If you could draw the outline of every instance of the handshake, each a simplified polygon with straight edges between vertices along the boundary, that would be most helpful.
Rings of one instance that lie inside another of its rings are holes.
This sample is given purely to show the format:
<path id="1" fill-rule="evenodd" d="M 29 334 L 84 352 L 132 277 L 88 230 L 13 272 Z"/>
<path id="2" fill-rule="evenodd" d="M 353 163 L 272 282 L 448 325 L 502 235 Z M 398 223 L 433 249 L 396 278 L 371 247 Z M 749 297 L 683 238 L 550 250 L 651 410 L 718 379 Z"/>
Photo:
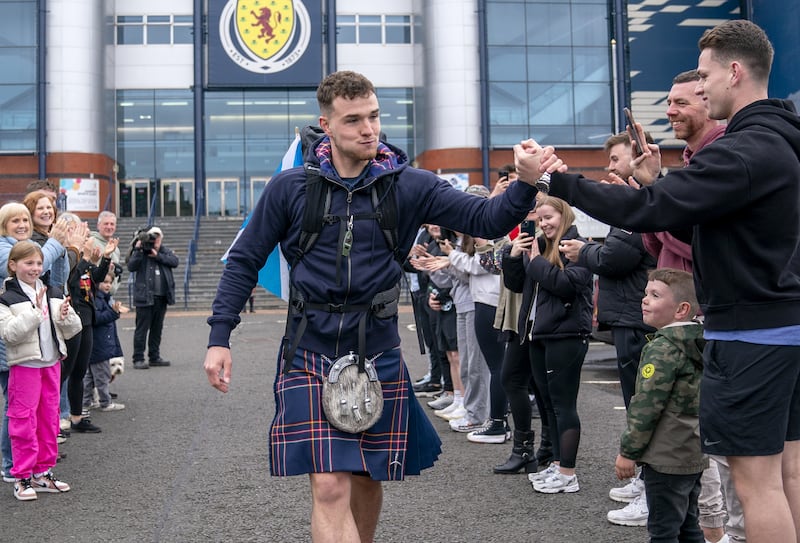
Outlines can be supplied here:
<path id="1" fill-rule="evenodd" d="M 542 147 L 532 138 L 514 146 L 515 164 L 520 180 L 535 186 L 540 192 L 548 193 L 550 185 L 550 174 L 556 172 L 565 173 L 569 167 L 555 154 L 555 150 L 552 146 Z"/>

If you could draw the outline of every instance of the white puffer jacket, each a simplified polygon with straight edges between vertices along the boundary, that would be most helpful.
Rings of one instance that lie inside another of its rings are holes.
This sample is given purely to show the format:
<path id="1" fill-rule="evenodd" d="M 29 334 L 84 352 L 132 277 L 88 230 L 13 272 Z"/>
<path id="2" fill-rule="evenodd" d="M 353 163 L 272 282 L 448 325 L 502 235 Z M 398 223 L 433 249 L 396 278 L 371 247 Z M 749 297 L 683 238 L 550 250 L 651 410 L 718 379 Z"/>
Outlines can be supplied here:
<path id="1" fill-rule="evenodd" d="M 40 325 L 46 318 L 41 310 L 34 305 L 22 290 L 17 280 L 9 277 L 5 282 L 6 291 L 0 297 L 0 338 L 5 342 L 8 362 L 9 366 L 42 359 L 38 330 Z M 61 307 L 64 302 L 62 291 L 56 287 L 48 287 L 47 296 L 54 336 L 57 340 L 59 353 L 66 357 L 65 340 L 77 335 L 83 328 L 79 317 L 71 306 L 67 316 L 63 321 L 60 317 Z"/>

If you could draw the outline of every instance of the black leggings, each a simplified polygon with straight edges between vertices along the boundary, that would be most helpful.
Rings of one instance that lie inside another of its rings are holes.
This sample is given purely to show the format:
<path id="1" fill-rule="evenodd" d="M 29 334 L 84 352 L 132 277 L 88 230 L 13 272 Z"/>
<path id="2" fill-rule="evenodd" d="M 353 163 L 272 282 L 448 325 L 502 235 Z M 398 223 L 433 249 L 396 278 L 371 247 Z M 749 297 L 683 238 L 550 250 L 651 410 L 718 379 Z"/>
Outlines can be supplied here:
<path id="1" fill-rule="evenodd" d="M 526 338 L 521 344 L 519 338 L 515 333 L 506 345 L 502 370 L 502 385 L 506 394 L 515 429 L 521 432 L 529 432 L 531 428 L 532 409 L 529 396 L 532 386 L 536 399 L 537 407 L 544 427 L 548 424 L 543 398 L 533 378 L 532 367 L 529 356 L 529 343 Z"/>
<path id="2" fill-rule="evenodd" d="M 580 439 L 580 421 L 577 411 L 577 402 L 582 364 L 588 349 L 588 341 L 579 337 L 559 339 L 537 339 L 530 343 L 530 357 L 532 362 L 534 379 L 544 402 L 552 437 L 554 458 L 559 461 L 561 466 L 569 469 L 575 467 L 577 452 Z"/>
<path id="3" fill-rule="evenodd" d="M 67 355 L 62 364 L 62 370 L 61 379 L 62 383 L 69 378 L 67 391 L 70 407 L 70 415 L 78 417 L 82 414 L 84 387 L 83 382 L 93 347 L 93 327 L 85 324 L 81 332 L 66 342 L 67 350 Z"/>
<path id="4" fill-rule="evenodd" d="M 493 327 L 496 307 L 486 304 L 475 302 L 475 332 L 477 341 L 484 358 L 490 371 L 490 385 L 489 389 L 490 397 L 490 418 L 495 419 L 501 419 L 505 417 L 507 400 L 502 381 L 501 375 L 503 364 L 503 343 L 499 342 L 498 331 Z"/>

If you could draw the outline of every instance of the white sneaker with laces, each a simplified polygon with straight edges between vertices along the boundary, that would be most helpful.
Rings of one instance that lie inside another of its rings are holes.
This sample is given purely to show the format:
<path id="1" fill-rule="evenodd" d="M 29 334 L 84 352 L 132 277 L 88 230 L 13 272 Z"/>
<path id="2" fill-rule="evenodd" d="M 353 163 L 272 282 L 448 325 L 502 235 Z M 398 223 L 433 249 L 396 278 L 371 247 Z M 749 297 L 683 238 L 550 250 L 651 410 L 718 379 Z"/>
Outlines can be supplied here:
<path id="1" fill-rule="evenodd" d="M 31 479 L 29 478 L 25 478 L 21 479 L 16 479 L 14 486 L 14 495 L 18 500 L 25 501 L 36 500 L 37 496 L 36 492 L 32 486 Z"/>
<path id="2" fill-rule="evenodd" d="M 467 410 L 463 406 L 463 404 L 458 404 L 458 406 L 454 409 L 448 413 L 440 415 L 440 417 L 446 420 L 450 421 L 459 419 L 465 417 L 467 414 Z"/>
<path id="3" fill-rule="evenodd" d="M 482 423 L 480 423 L 469 420 L 467 416 L 454 420 L 449 420 L 449 425 L 451 429 L 456 432 L 467 433 L 472 432 L 478 429 L 480 429 L 485 425 Z"/>
<path id="4" fill-rule="evenodd" d="M 607 515 L 607 519 L 610 523 L 623 526 L 647 526 L 649 512 L 647 504 L 645 491 L 643 492 L 624 507 L 620 509 L 609 511 Z"/>
<path id="5" fill-rule="evenodd" d="M 644 492 L 644 481 L 637 477 L 630 479 L 629 483 L 621 487 L 612 488 L 609 492 L 609 497 L 615 501 L 625 503 L 630 503 L 636 498 Z"/>
<path id="6" fill-rule="evenodd" d="M 125 405 L 120 403 L 111 402 L 111 403 L 106 406 L 102 406 L 98 409 L 103 412 L 116 411 L 117 411 L 125 409 Z"/>
<path id="7" fill-rule="evenodd" d="M 553 494 L 558 493 L 573 493 L 579 491 L 579 485 L 576 475 L 567 476 L 558 471 L 543 481 L 533 483 L 534 490 L 541 493 Z"/>
<path id="8" fill-rule="evenodd" d="M 51 493 L 66 492 L 70 490 L 70 486 L 66 483 L 57 479 L 51 471 L 49 471 L 36 476 L 35 474 L 32 480 L 32 486 L 35 492 L 46 492 Z"/>
<path id="9" fill-rule="evenodd" d="M 558 472 L 558 465 L 552 462 L 548 467 L 541 471 L 534 473 L 528 473 L 528 479 L 531 483 L 535 483 L 543 481 L 552 475 Z"/>

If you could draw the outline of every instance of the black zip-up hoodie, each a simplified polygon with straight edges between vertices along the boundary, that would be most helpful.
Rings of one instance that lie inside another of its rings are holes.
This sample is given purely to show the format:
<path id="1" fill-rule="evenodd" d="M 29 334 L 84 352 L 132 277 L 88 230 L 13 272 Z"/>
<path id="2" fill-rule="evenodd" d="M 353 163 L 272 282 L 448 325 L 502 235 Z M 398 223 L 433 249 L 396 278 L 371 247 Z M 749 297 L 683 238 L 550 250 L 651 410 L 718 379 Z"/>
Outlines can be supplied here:
<path id="1" fill-rule="evenodd" d="M 707 329 L 724 331 L 773 328 L 800 324 L 800 121 L 791 102 L 771 99 L 757 101 L 743 108 L 733 116 L 724 135 L 695 154 L 687 167 L 670 172 L 656 184 L 637 190 L 624 186 L 602 184 L 571 174 L 552 175 L 550 194 L 564 199 L 600 220 L 619 227 L 641 232 L 672 230 L 694 225 L 693 242 L 694 278 Z"/>
<path id="2" fill-rule="evenodd" d="M 511 257 L 510 252 L 503 255 L 503 277 L 505 286 L 513 292 L 523 292 L 523 298 L 518 319 L 518 330 L 530 332 L 529 319 L 534 301 L 536 302 L 536 311 L 533 323 L 532 339 L 549 339 L 573 337 L 587 337 L 591 332 L 592 308 L 592 274 L 586 267 L 570 261 L 561 255 L 563 269 L 553 264 L 543 256 L 539 256 L 529 261 L 525 256 Z M 587 241 L 579 235 L 576 227 L 572 225 L 561 238 Z M 537 241 L 543 253 L 545 244 L 544 237 L 540 236 Z M 524 340 L 526 334 L 520 334 L 520 341 Z"/>

